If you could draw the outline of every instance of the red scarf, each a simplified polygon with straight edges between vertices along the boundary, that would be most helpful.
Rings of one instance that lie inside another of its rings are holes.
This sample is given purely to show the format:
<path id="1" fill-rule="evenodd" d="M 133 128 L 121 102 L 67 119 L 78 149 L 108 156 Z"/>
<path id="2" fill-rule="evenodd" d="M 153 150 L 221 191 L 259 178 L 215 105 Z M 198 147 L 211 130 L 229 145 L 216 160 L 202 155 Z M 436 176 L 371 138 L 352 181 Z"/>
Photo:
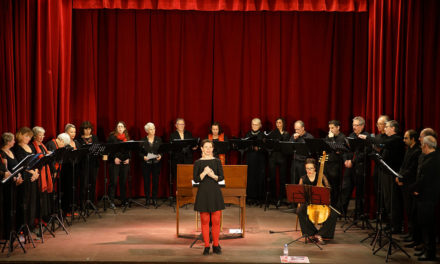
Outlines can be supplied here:
<path id="1" fill-rule="evenodd" d="M 119 134 L 120 133 L 116 133 L 116 138 L 121 141 L 126 142 L 127 140 L 125 133 Z"/>
<path id="2" fill-rule="evenodd" d="M 219 158 L 221 161 L 222 165 L 225 165 L 225 154 L 219 154 Z M 219 135 L 218 140 L 220 141 L 224 141 L 224 133 L 223 133 Z M 208 137 L 209 140 L 213 140 L 213 135 L 211 134 L 209 134 Z"/>
<path id="3" fill-rule="evenodd" d="M 46 192 L 51 193 L 53 192 L 53 186 L 51 173 L 48 164 L 41 169 L 39 180 L 39 185 L 42 192 Z M 41 149 L 40 150 L 40 145 L 45 151 L 45 153 L 49 153 L 47 149 L 43 144 L 39 145 L 36 141 L 33 141 L 33 144 L 36 150 L 36 153 L 43 153 Z"/>

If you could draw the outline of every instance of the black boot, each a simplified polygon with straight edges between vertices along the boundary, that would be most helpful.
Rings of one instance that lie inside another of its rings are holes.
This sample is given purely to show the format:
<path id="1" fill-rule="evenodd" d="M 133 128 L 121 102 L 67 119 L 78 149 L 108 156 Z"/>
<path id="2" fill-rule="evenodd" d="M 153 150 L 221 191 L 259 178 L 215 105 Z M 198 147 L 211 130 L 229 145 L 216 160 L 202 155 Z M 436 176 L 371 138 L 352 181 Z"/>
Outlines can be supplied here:
<path id="1" fill-rule="evenodd" d="M 213 252 L 216 254 L 221 254 L 222 252 L 221 253 L 221 249 L 220 245 L 216 246 L 213 246 Z"/>
<path id="2" fill-rule="evenodd" d="M 205 247 L 203 253 L 203 255 L 209 255 L 210 247 Z"/>

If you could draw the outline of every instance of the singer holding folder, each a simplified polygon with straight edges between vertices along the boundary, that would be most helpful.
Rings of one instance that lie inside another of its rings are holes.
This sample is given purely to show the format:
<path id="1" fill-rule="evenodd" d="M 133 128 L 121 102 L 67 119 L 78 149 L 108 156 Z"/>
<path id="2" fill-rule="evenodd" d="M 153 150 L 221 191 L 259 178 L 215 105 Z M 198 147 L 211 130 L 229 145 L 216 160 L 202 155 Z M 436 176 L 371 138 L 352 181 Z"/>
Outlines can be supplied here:
<path id="1" fill-rule="evenodd" d="M 224 180 L 223 170 L 221 161 L 213 156 L 214 144 L 208 139 L 206 139 L 201 142 L 202 157 L 194 163 L 193 176 L 194 182 L 199 183 L 198 191 L 195 199 L 194 210 L 200 212 L 203 239 L 205 246 L 203 253 L 203 255 L 209 255 L 210 246 L 209 223 L 211 219 L 212 226 L 211 229 L 213 241 L 213 252 L 217 254 L 221 254 L 221 248 L 219 244 L 221 210 L 225 209 L 225 206 L 222 193 L 218 182 Z"/>

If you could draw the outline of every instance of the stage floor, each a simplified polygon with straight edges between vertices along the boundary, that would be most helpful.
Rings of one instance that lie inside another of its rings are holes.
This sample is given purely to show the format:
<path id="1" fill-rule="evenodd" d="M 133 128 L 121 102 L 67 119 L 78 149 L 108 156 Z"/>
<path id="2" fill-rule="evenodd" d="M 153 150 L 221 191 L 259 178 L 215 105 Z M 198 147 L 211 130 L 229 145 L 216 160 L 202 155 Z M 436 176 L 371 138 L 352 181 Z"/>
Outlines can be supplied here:
<path id="1" fill-rule="evenodd" d="M 189 247 L 194 239 L 180 238 L 176 237 L 176 215 L 173 208 L 163 205 L 157 209 L 151 208 L 132 207 L 124 213 L 119 208 L 115 214 L 110 210 L 102 214 L 102 219 L 92 215 L 86 222 L 76 221 L 69 229 L 70 235 L 66 234 L 59 229 L 56 233 L 56 238 L 52 238 L 49 234 L 45 234 L 45 242 L 36 241 L 36 248 L 26 245 L 27 251 L 26 255 L 17 248 L 10 257 L 6 257 L 6 253 L 0 254 L 0 262 L 83 262 L 92 263 L 97 262 L 134 263 L 196 263 L 200 262 L 217 263 L 280 263 L 280 256 L 283 250 L 283 245 L 300 236 L 300 232 L 270 234 L 269 230 L 279 231 L 295 229 L 296 214 L 283 212 L 287 209 L 283 206 L 278 210 L 274 208 L 266 211 L 258 207 L 246 207 L 246 238 L 221 240 L 223 255 L 202 256 L 203 242 L 197 241 L 193 248 Z M 360 240 L 366 237 L 369 231 L 353 228 L 344 233 L 341 227 L 342 222 L 338 222 L 335 239 L 328 242 L 321 250 L 312 244 L 305 244 L 301 241 L 292 243 L 289 247 L 289 256 L 308 256 L 311 263 L 384 263 L 386 251 L 381 249 L 377 254 L 373 256 L 370 244 L 371 239 L 361 244 Z M 193 236 L 200 233 L 196 231 L 195 216 L 192 205 L 181 209 L 181 233 Z M 225 209 L 224 214 L 222 236 L 229 236 L 229 229 L 239 228 L 238 207 L 232 206 Z M 395 263 L 414 263 L 417 258 L 413 256 L 414 250 L 409 248 L 410 260 L 402 252 L 395 252 L 391 257 L 391 261 Z"/>

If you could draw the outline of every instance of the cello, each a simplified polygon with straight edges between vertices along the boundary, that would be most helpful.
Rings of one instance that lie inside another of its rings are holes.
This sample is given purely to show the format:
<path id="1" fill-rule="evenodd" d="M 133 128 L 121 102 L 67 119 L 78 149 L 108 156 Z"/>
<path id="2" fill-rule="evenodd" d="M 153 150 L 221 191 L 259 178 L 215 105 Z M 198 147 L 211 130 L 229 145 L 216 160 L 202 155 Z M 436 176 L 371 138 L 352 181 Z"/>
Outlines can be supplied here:
<path id="1" fill-rule="evenodd" d="M 310 204 L 307 208 L 307 214 L 311 222 L 316 225 L 317 224 L 321 224 L 326 221 L 330 214 L 331 210 L 330 206 L 324 205 Z M 316 187 L 324 187 L 322 183 L 324 167 L 325 162 L 328 157 L 327 156 L 325 151 L 324 151 L 322 156 L 320 159 L 320 166 L 317 183 Z"/>

